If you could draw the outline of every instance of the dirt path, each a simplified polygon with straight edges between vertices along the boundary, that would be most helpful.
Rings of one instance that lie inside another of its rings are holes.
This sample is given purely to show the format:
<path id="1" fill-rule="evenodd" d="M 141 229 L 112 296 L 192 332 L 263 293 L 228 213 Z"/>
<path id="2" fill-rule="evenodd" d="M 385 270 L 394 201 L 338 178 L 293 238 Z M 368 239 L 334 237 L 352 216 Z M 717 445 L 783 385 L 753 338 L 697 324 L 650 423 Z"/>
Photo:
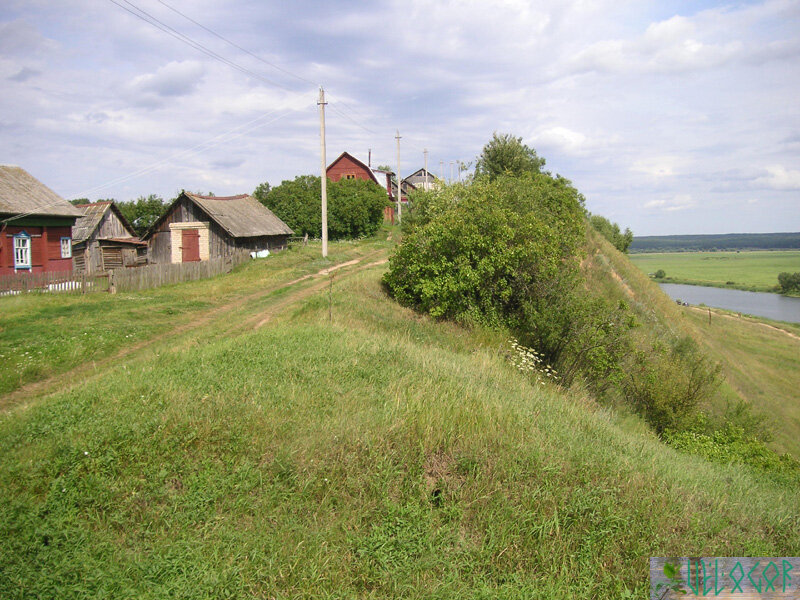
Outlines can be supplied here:
<path id="1" fill-rule="evenodd" d="M 32 383 L 27 384 L 0 398 L 0 412 L 27 405 L 26 400 L 32 400 L 58 391 L 69 390 L 82 383 L 88 378 L 98 376 L 104 371 L 117 365 L 121 359 L 127 359 L 139 355 L 163 341 L 196 331 L 215 321 L 225 322 L 228 326 L 222 328 L 218 334 L 226 334 L 241 327 L 260 328 L 285 307 L 311 295 L 329 284 L 326 278 L 320 282 L 292 293 L 279 299 L 266 311 L 231 324 L 230 315 L 250 303 L 266 298 L 276 292 L 314 278 L 324 277 L 338 270 L 359 264 L 380 254 L 384 250 L 379 250 L 365 255 L 286 282 L 277 284 L 246 295 L 197 315 L 189 321 L 122 349 L 103 359 L 83 364 L 69 370 Z M 386 262 L 386 259 L 364 265 L 358 271 Z"/>
<path id="2" fill-rule="evenodd" d="M 711 312 L 714 316 L 721 317 L 737 321 L 742 321 L 752 325 L 758 326 L 780 332 L 791 338 L 800 341 L 800 336 L 793 333 L 782 328 L 758 321 L 732 315 L 711 310 Z M 687 307 L 691 310 L 705 314 L 708 314 L 710 309 L 691 306 Z"/>

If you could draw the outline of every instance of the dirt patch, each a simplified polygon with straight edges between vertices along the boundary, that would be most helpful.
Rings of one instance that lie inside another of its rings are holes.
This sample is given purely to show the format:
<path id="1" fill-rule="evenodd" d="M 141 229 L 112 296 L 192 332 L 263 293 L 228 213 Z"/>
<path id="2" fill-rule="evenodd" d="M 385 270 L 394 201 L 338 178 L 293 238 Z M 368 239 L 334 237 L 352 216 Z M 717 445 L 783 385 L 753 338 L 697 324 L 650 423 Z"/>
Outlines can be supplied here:
<path id="1" fill-rule="evenodd" d="M 616 280 L 630 298 L 633 299 L 635 298 L 635 294 L 628 284 L 625 282 L 613 268 L 610 268 L 610 273 L 612 277 Z"/>

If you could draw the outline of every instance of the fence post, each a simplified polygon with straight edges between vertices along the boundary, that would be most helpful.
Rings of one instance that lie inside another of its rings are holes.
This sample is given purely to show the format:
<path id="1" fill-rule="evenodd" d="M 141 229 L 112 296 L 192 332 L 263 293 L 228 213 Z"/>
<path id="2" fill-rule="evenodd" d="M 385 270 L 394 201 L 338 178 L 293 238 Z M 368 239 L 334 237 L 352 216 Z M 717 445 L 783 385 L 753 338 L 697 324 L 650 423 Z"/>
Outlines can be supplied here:
<path id="1" fill-rule="evenodd" d="M 116 293 L 116 289 L 114 279 L 114 270 L 112 269 L 110 270 L 109 271 L 109 290 L 108 288 L 109 293 L 114 294 Z"/>

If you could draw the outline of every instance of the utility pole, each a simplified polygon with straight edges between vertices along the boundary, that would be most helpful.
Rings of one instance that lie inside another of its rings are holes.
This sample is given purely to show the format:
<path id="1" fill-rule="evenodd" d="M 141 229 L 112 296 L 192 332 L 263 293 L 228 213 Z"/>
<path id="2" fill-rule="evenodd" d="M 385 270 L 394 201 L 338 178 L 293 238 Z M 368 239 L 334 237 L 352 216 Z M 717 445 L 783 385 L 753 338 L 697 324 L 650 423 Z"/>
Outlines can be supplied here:
<path id="1" fill-rule="evenodd" d="M 440 160 L 440 177 L 442 181 L 443 183 L 445 179 L 444 174 L 444 161 L 442 160 Z"/>
<path id="2" fill-rule="evenodd" d="M 428 172 L 428 151 L 426 147 L 423 152 L 424 156 L 424 160 L 425 180 L 424 189 L 427 190 L 429 189 Z"/>
<path id="3" fill-rule="evenodd" d="M 323 88 L 320 85 L 318 106 L 320 107 L 320 127 L 321 149 L 321 206 L 322 228 L 322 256 L 327 258 L 328 252 L 327 206 L 326 144 L 325 131 L 325 101 Z"/>
<path id="4" fill-rule="evenodd" d="M 401 223 L 402 217 L 402 193 L 401 186 L 400 163 L 400 141 L 401 137 L 399 134 L 399 129 L 396 133 L 397 147 L 397 172 L 396 176 L 397 180 L 397 188 L 398 216 L 398 223 Z"/>
<path id="5" fill-rule="evenodd" d="M 453 184 L 453 173 L 454 161 L 450 161 L 450 178 L 449 183 Z"/>

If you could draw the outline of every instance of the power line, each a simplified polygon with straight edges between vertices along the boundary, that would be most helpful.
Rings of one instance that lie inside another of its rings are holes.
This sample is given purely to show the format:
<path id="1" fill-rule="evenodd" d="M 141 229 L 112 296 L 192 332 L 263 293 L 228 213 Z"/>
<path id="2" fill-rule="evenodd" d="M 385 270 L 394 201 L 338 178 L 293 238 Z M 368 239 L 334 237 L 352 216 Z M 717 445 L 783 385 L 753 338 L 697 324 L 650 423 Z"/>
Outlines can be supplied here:
<path id="1" fill-rule="evenodd" d="M 243 52 L 249 55 L 263 63 L 268 65 L 282 72 L 299 80 L 310 84 L 316 86 L 316 83 L 279 66 L 269 61 L 239 45 L 190 17 L 162 0 L 156 0 L 161 4 L 204 30 Z"/>
<path id="2" fill-rule="evenodd" d="M 134 10 L 128 8 L 116 0 L 108 0 L 129 13 L 198 51 L 249 76 L 268 84 L 291 92 L 291 89 L 277 82 L 271 80 L 222 56 L 182 33 L 173 28 L 137 6 L 128 0 L 121 0 L 126 4 L 133 8 Z"/>

